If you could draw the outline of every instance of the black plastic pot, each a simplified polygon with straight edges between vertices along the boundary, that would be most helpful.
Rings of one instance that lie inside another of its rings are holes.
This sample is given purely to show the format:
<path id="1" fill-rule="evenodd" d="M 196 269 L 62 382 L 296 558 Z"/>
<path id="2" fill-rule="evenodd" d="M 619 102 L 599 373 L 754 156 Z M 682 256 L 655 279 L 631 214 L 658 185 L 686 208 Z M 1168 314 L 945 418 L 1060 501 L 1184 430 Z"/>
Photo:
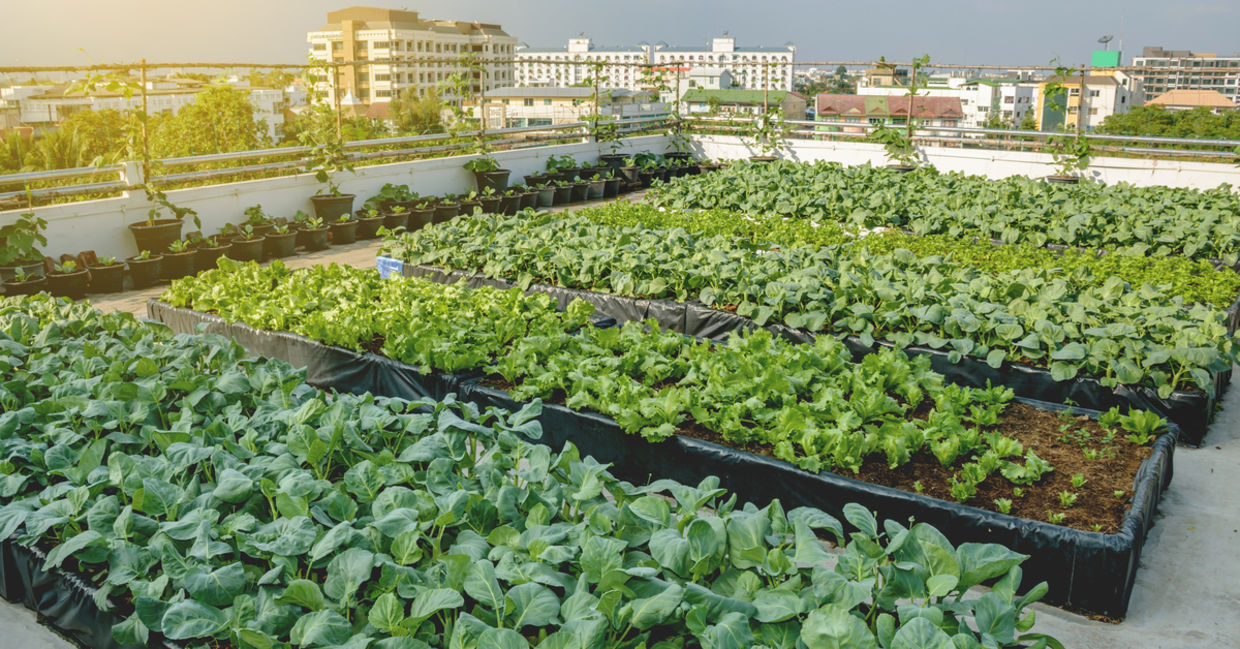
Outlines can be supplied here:
<path id="1" fill-rule="evenodd" d="M 507 189 L 510 170 L 504 169 L 499 169 L 492 171 L 480 171 L 474 172 L 477 188 L 480 193 L 489 187 L 498 192 L 502 192 Z"/>
<path id="2" fill-rule="evenodd" d="M 664 158 L 668 159 L 677 160 L 690 160 L 691 154 L 687 152 L 669 152 L 664 154 Z"/>
<path id="3" fill-rule="evenodd" d="M 560 169 L 555 175 L 557 180 L 564 182 L 573 182 L 576 178 L 581 169 L 579 168 L 571 168 L 569 169 Z"/>
<path id="4" fill-rule="evenodd" d="M 479 201 L 474 200 L 472 201 L 464 201 L 460 203 L 459 210 L 459 215 L 470 216 L 474 214 L 476 208 L 481 209 L 482 205 Z"/>
<path id="5" fill-rule="evenodd" d="M 376 238 L 378 229 L 385 226 L 386 217 L 381 215 L 373 217 L 358 217 L 357 220 L 358 225 L 356 235 L 357 239 L 364 240 Z"/>
<path id="6" fill-rule="evenodd" d="M 523 209 L 533 209 L 537 207 L 538 199 L 538 190 L 532 190 L 521 193 L 520 208 Z"/>
<path id="7" fill-rule="evenodd" d="M 90 293 L 115 293 L 123 291 L 125 271 L 126 267 L 124 263 L 117 263 L 107 266 L 87 266 L 90 273 Z"/>
<path id="8" fill-rule="evenodd" d="M 11 281 L 15 278 L 17 269 L 21 269 L 27 277 L 42 277 L 45 273 L 44 265 L 42 260 L 32 260 L 34 261 L 20 262 L 12 266 L 0 266 L 0 281 L 6 282 Z"/>
<path id="9" fill-rule="evenodd" d="M 334 195 L 316 195 L 311 197 L 316 217 L 326 222 L 336 221 L 341 214 L 352 214 L 355 195 L 351 194 Z"/>
<path id="10" fill-rule="evenodd" d="M 24 282 L 3 281 L 5 295 L 11 296 L 26 295 L 33 295 L 45 290 L 47 283 L 47 278 L 44 276 L 37 276 Z"/>
<path id="11" fill-rule="evenodd" d="M 252 231 L 258 236 L 265 236 L 276 228 L 274 223 L 262 223 L 260 224 L 251 224 Z"/>
<path id="12" fill-rule="evenodd" d="M 532 175 L 526 175 L 524 178 L 525 184 L 531 186 L 536 186 L 545 183 L 554 177 L 554 174 L 534 174 Z"/>
<path id="13" fill-rule="evenodd" d="M 325 226 L 315 229 L 304 228 L 299 233 L 299 239 L 303 240 L 306 251 L 319 251 L 327 249 L 329 246 L 328 238 L 329 226 Z"/>
<path id="14" fill-rule="evenodd" d="M 912 172 L 917 167 L 909 165 L 889 164 L 885 166 L 891 170 L 895 171 L 902 174 Z"/>
<path id="15" fill-rule="evenodd" d="M 640 171 L 638 174 L 640 183 L 642 187 L 650 187 L 654 180 L 657 174 L 653 171 Z"/>
<path id="16" fill-rule="evenodd" d="M 356 236 L 358 224 L 356 220 L 351 219 L 344 222 L 337 221 L 330 224 L 331 242 L 334 245 L 344 245 L 354 243 L 357 238 Z M 403 213 L 405 222 L 407 223 L 407 213 Z"/>
<path id="17" fill-rule="evenodd" d="M 272 231 L 265 236 L 264 247 L 264 253 L 267 258 L 271 259 L 288 257 L 294 255 L 296 246 L 298 233 L 295 231 L 291 231 L 284 233 L 279 233 Z"/>
<path id="18" fill-rule="evenodd" d="M 214 247 L 204 247 L 200 248 L 196 251 L 195 264 L 195 272 L 215 269 L 219 258 L 228 254 L 231 250 L 232 244 L 227 244 Z"/>
<path id="19" fill-rule="evenodd" d="M 585 201 L 588 197 L 589 187 L 589 182 L 581 181 L 572 185 L 572 202 L 576 203 Z"/>
<path id="20" fill-rule="evenodd" d="M 573 190 L 571 185 L 559 185 L 554 188 L 554 205 L 561 205 L 571 203 Z"/>
<path id="21" fill-rule="evenodd" d="M 604 198 L 606 180 L 601 178 L 594 180 L 589 180 L 587 183 L 587 200 L 596 200 Z"/>
<path id="22" fill-rule="evenodd" d="M 620 190 L 621 179 L 617 177 L 605 179 L 603 198 L 609 198 L 614 197 L 618 195 Z"/>
<path id="23" fill-rule="evenodd" d="M 144 288 L 153 285 L 158 282 L 160 278 L 163 255 L 154 255 L 146 259 L 139 259 L 131 257 L 127 261 L 129 273 L 134 289 Z"/>
<path id="24" fill-rule="evenodd" d="M 183 253 L 164 253 L 160 266 L 160 270 L 161 278 L 170 281 L 194 274 L 197 254 L 195 251 L 188 251 Z"/>
<path id="25" fill-rule="evenodd" d="M 750 156 L 749 159 L 751 162 L 760 163 L 766 163 L 773 162 L 778 159 L 773 156 Z"/>
<path id="26" fill-rule="evenodd" d="M 623 166 L 618 169 L 619 173 L 623 179 L 631 183 L 635 183 L 640 182 L 639 169 L 637 166 Z"/>
<path id="27" fill-rule="evenodd" d="M 506 215 L 514 215 L 519 211 L 521 204 L 521 195 L 507 195 L 502 198 L 500 212 Z"/>
<path id="28" fill-rule="evenodd" d="M 495 196 L 493 197 L 481 198 L 479 201 L 484 212 L 492 214 L 498 213 L 501 208 L 502 200 L 502 196 Z"/>
<path id="29" fill-rule="evenodd" d="M 1070 185 L 1076 185 L 1080 183 L 1080 178 L 1076 176 L 1068 176 L 1050 175 L 1045 177 L 1046 181 L 1051 184 Z"/>
<path id="30" fill-rule="evenodd" d="M 409 218 L 410 216 L 408 212 L 394 213 L 389 212 L 382 217 L 382 224 L 386 229 L 393 230 L 399 227 L 409 228 Z"/>
<path id="31" fill-rule="evenodd" d="M 75 272 L 64 274 L 51 273 L 46 278 L 48 292 L 55 296 L 66 297 L 72 299 L 82 299 L 86 294 L 90 278 L 89 270 L 81 270 Z"/>
<path id="32" fill-rule="evenodd" d="M 434 224 L 444 223 L 459 215 L 459 204 L 455 203 L 440 204 L 435 207 L 433 219 Z"/>
<path id="33" fill-rule="evenodd" d="M 256 237 L 253 239 L 234 239 L 231 243 L 226 253 L 229 258 L 238 261 L 262 261 L 265 244 L 265 237 Z"/>
<path id="34" fill-rule="evenodd" d="M 139 250 L 148 250 L 153 254 L 166 252 L 169 245 L 180 238 L 183 222 L 179 219 L 157 219 L 150 223 L 146 222 L 130 224 L 128 227 L 134 236 L 135 242 Z"/>
<path id="35" fill-rule="evenodd" d="M 415 231 L 427 226 L 435 222 L 434 218 L 437 212 L 436 207 L 431 206 L 423 208 L 411 210 L 410 214 L 409 223 L 407 227 L 408 231 Z"/>
<path id="36" fill-rule="evenodd" d="M 552 187 L 540 188 L 536 193 L 537 197 L 537 207 L 552 207 L 555 203 L 555 198 L 556 188 Z"/>
<path id="37" fill-rule="evenodd" d="M 599 163 L 609 169 L 616 170 L 622 167 L 626 158 L 626 156 L 622 154 L 604 154 L 599 156 Z"/>

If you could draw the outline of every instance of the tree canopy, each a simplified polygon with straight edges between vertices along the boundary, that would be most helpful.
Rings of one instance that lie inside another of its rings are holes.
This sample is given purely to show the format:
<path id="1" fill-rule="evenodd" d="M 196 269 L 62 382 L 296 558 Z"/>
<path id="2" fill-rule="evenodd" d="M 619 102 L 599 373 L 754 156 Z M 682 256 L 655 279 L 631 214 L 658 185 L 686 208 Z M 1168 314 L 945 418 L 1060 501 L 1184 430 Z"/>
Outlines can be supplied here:
<path id="1" fill-rule="evenodd" d="M 1098 128 L 1097 132 L 1105 134 L 1194 138 L 1240 139 L 1240 108 L 1214 114 L 1207 108 L 1173 111 L 1158 105 L 1148 105 L 1135 108 L 1127 113 L 1109 115 Z"/>

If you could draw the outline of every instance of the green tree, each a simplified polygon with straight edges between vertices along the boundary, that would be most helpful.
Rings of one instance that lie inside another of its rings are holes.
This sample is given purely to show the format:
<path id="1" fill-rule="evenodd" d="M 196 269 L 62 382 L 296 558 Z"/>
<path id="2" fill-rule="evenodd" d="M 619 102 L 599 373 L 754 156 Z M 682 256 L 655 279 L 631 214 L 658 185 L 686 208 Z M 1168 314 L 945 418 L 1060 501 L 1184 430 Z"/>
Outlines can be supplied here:
<path id="1" fill-rule="evenodd" d="M 1190 110 L 1172 111 L 1158 105 L 1136 107 L 1127 113 L 1109 115 L 1098 128 L 1098 132 L 1110 134 L 1144 136 L 1162 136 L 1192 138 L 1210 138 L 1231 139 L 1240 138 L 1240 109 L 1226 110 L 1216 114 L 1204 107 Z"/>
<path id="2" fill-rule="evenodd" d="M 182 107 L 174 117 L 159 116 L 148 125 L 152 157 L 167 157 L 218 153 L 262 148 L 268 145 L 265 122 L 255 117 L 255 110 L 247 91 L 223 85 L 212 85 L 198 95 L 192 104 Z"/>
<path id="3" fill-rule="evenodd" d="M 85 156 L 89 159 L 98 159 L 104 163 L 111 163 L 130 157 L 132 144 L 131 134 L 136 134 L 141 128 L 135 123 L 133 115 L 113 109 L 83 110 L 72 113 L 56 129 L 62 132 L 74 132 L 86 149 Z"/>
<path id="4" fill-rule="evenodd" d="M 420 94 L 416 88 L 405 88 L 393 98 L 389 106 L 389 111 L 394 130 L 400 134 L 415 135 L 442 131 L 441 117 L 444 107 L 438 92 L 434 90 Z"/>

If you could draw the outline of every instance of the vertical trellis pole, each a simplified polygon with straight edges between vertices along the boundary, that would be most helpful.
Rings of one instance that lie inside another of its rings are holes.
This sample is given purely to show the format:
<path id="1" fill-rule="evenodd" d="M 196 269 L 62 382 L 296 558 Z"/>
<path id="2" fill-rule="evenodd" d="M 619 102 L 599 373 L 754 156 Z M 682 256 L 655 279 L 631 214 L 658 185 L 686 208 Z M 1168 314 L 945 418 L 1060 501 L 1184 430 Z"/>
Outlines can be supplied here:
<path id="1" fill-rule="evenodd" d="M 142 118 L 141 119 L 142 173 L 144 183 L 148 183 L 151 175 L 148 131 L 148 120 L 149 116 L 148 109 L 147 74 L 147 66 L 144 58 L 140 60 L 140 83 Z"/>

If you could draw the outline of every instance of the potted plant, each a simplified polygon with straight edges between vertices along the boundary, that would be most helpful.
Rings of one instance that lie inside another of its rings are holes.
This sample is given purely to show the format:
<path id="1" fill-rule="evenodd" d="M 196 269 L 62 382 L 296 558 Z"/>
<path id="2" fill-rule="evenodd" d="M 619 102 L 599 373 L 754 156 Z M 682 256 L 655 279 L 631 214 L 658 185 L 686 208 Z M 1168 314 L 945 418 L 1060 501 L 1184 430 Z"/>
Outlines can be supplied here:
<path id="1" fill-rule="evenodd" d="M 612 198 L 619 195 L 621 186 L 621 178 L 613 172 L 609 170 L 604 176 L 605 183 L 603 197 L 606 198 Z"/>
<path id="2" fill-rule="evenodd" d="M 309 131 L 302 134 L 303 143 L 312 146 L 307 161 L 308 169 L 314 172 L 316 180 L 323 185 L 311 199 L 317 217 L 321 221 L 333 220 L 342 213 L 352 213 L 355 195 L 341 192 L 339 184 L 333 175 L 344 170 L 352 171 L 353 167 L 334 134 L 314 133 Z"/>
<path id="3" fill-rule="evenodd" d="M 195 210 L 177 206 L 168 201 L 163 191 L 152 191 L 149 187 L 144 187 L 148 200 L 151 204 L 146 222 L 130 224 L 128 227 L 133 234 L 138 249 L 161 253 L 169 249 L 171 243 L 180 239 L 183 221 L 186 216 L 192 216 L 196 227 L 201 228 L 201 222 Z M 165 210 L 170 214 L 172 218 L 158 218 Z"/>
<path id="4" fill-rule="evenodd" d="M 623 179 L 629 183 L 639 183 L 640 179 L 638 174 L 639 170 L 638 162 L 636 157 L 628 157 L 624 159 L 623 163 L 618 169 Z"/>
<path id="5" fill-rule="evenodd" d="M 1081 178 L 1076 172 L 1082 172 L 1088 168 L 1091 158 L 1091 146 L 1086 138 L 1079 135 L 1070 137 L 1066 135 L 1050 136 L 1047 141 L 1051 148 L 1054 163 L 1055 173 L 1046 177 L 1047 182 L 1054 184 L 1078 184 Z"/>
<path id="6" fill-rule="evenodd" d="M 266 258 L 282 258 L 292 256 L 295 252 L 298 233 L 285 224 L 273 224 L 273 229 L 265 235 L 264 254 Z"/>
<path id="7" fill-rule="evenodd" d="M 517 185 L 517 189 L 521 196 L 520 203 L 520 209 L 533 209 L 537 207 L 538 197 L 538 191 L 526 185 Z"/>
<path id="8" fill-rule="evenodd" d="M 240 236 L 240 226 L 230 223 L 226 223 L 216 235 L 216 239 L 221 242 L 230 243 Z"/>
<path id="9" fill-rule="evenodd" d="M 548 159 L 545 166 L 550 176 L 563 181 L 572 181 L 576 176 L 579 168 L 576 161 L 569 155 L 557 156 L 551 155 Z"/>
<path id="10" fill-rule="evenodd" d="M 579 177 L 574 177 L 571 184 L 572 186 L 572 197 L 571 201 L 574 203 L 584 202 L 588 197 L 589 185 L 587 181 Z"/>
<path id="11" fill-rule="evenodd" d="M 208 237 L 202 239 L 197 242 L 197 249 L 195 259 L 195 267 L 196 271 L 215 269 L 219 258 L 226 255 L 230 250 L 233 244 L 221 242 L 216 237 Z"/>
<path id="12" fill-rule="evenodd" d="M 638 173 L 639 183 L 645 188 L 649 188 L 656 179 L 660 179 L 661 173 L 658 161 L 654 159 L 647 159 L 641 163 L 640 169 Z"/>
<path id="13" fill-rule="evenodd" d="M 126 266 L 124 262 L 119 262 L 115 257 L 101 257 L 93 264 L 88 264 L 87 268 L 90 274 L 90 284 L 91 292 L 98 293 L 115 293 L 123 290 L 123 283 Z"/>
<path id="14" fill-rule="evenodd" d="M 331 240 L 332 244 L 337 245 L 344 245 L 356 242 L 356 236 L 358 221 L 354 220 L 349 213 L 342 213 L 330 224 Z M 403 215 L 405 208 L 402 206 L 396 206 L 392 210 L 400 210 Z"/>
<path id="15" fill-rule="evenodd" d="M 605 180 L 599 173 L 594 173 L 587 179 L 587 200 L 597 200 L 603 198 L 605 187 Z"/>
<path id="16" fill-rule="evenodd" d="M 133 285 L 135 289 L 147 287 L 155 284 L 160 278 L 163 255 L 157 254 L 153 255 L 149 250 L 142 250 L 136 255 L 127 259 L 129 272 Z"/>
<path id="17" fill-rule="evenodd" d="M 88 269 L 79 267 L 78 262 L 67 260 L 59 264 L 55 264 L 47 277 L 47 289 L 52 295 L 77 299 L 83 298 L 86 293 L 90 277 Z"/>
<path id="18" fill-rule="evenodd" d="M 554 175 L 545 173 L 541 174 L 537 173 L 524 176 L 524 180 L 527 185 L 536 186 L 543 184 L 553 179 Z"/>
<path id="19" fill-rule="evenodd" d="M 520 210 L 521 204 L 521 194 L 515 188 L 511 188 L 504 192 L 501 203 L 500 212 L 506 215 L 514 215 Z"/>
<path id="20" fill-rule="evenodd" d="M 227 254 L 229 258 L 238 261 L 254 261 L 262 259 L 265 246 L 265 237 L 258 234 L 251 224 L 248 222 L 239 229 L 239 233 L 230 244 Z"/>
<path id="21" fill-rule="evenodd" d="M 434 222 L 434 218 L 437 212 L 437 205 L 435 201 L 424 199 L 417 203 L 414 208 L 410 213 L 408 231 L 415 231 L 427 226 Z"/>
<path id="22" fill-rule="evenodd" d="M 552 181 L 554 184 L 554 205 L 563 205 L 571 203 L 573 199 L 573 183 L 568 181 L 558 180 Z"/>
<path id="23" fill-rule="evenodd" d="M 555 200 L 556 186 L 542 182 L 542 184 L 537 185 L 537 206 L 548 208 L 554 206 Z"/>
<path id="24" fill-rule="evenodd" d="M 907 135 L 905 130 L 893 128 L 881 124 L 867 135 L 868 141 L 883 145 L 889 163 L 887 167 L 901 173 L 907 173 L 913 171 L 918 164 L 919 152 Z"/>
<path id="25" fill-rule="evenodd" d="M 328 238 L 329 228 L 322 219 L 317 217 L 306 217 L 301 222 L 301 226 L 300 237 L 304 237 L 304 246 L 307 251 L 320 251 L 329 248 Z"/>
<path id="26" fill-rule="evenodd" d="M 482 209 L 486 213 L 498 213 L 502 202 L 502 197 L 493 187 L 486 187 L 478 199 Z"/>
<path id="27" fill-rule="evenodd" d="M 357 217 L 357 223 L 358 223 L 356 235 L 358 239 L 366 240 L 375 238 L 380 227 L 384 227 L 386 218 L 378 209 L 370 208 L 360 213 Z"/>
<path id="28" fill-rule="evenodd" d="M 778 107 L 772 107 L 764 113 L 756 116 L 742 128 L 740 135 L 742 140 L 747 142 L 761 154 L 750 156 L 750 160 L 756 162 L 767 162 L 776 160 L 782 148 L 785 134 L 785 127 L 782 109 Z M 687 152 L 684 157 L 688 157 Z"/>
<path id="29" fill-rule="evenodd" d="M 490 187 L 498 191 L 503 191 L 507 186 L 510 170 L 500 168 L 498 162 L 492 157 L 488 155 L 481 155 L 470 160 L 464 164 L 464 168 L 473 172 L 478 190 Z"/>
<path id="30" fill-rule="evenodd" d="M 164 253 L 161 265 L 161 275 L 164 280 L 173 280 L 193 274 L 195 270 L 196 251 L 192 249 L 187 241 L 179 240 L 169 245 L 168 252 Z"/>
<path id="31" fill-rule="evenodd" d="M 445 195 L 435 207 L 433 222 L 437 224 L 446 222 L 459 215 L 459 203 L 456 199 L 455 195 Z"/>
<path id="32" fill-rule="evenodd" d="M 476 209 L 481 209 L 481 202 L 478 200 L 479 196 L 477 189 L 469 193 L 460 203 L 460 214 L 467 215 L 473 215 Z M 491 189 L 491 187 L 486 188 Z"/>
<path id="33" fill-rule="evenodd" d="M 257 235 L 264 236 L 272 230 L 275 225 L 270 216 L 265 213 L 260 205 L 256 205 L 245 209 L 244 213 L 247 217 L 245 224 L 250 226 Z"/>
<path id="34" fill-rule="evenodd" d="M 383 227 L 389 230 L 394 230 L 401 227 L 407 227 L 409 216 L 407 209 L 402 205 L 396 205 L 388 209 L 390 210 L 383 216 Z"/>
<path id="35" fill-rule="evenodd" d="M 26 276 L 42 275 L 44 269 L 41 252 L 36 245 L 48 245 L 44 234 L 47 224 L 46 220 L 38 217 L 32 212 L 22 214 L 12 223 L 0 227 L 0 278 L 6 281 L 14 278 L 18 269 L 22 270 Z"/>
<path id="36" fill-rule="evenodd" d="M 25 295 L 34 295 L 45 289 L 47 282 L 47 277 L 42 274 L 28 274 L 24 267 L 19 266 L 15 268 L 11 277 L 3 280 L 5 294 L 10 296 Z M 42 273 L 42 267 L 39 272 Z"/>

